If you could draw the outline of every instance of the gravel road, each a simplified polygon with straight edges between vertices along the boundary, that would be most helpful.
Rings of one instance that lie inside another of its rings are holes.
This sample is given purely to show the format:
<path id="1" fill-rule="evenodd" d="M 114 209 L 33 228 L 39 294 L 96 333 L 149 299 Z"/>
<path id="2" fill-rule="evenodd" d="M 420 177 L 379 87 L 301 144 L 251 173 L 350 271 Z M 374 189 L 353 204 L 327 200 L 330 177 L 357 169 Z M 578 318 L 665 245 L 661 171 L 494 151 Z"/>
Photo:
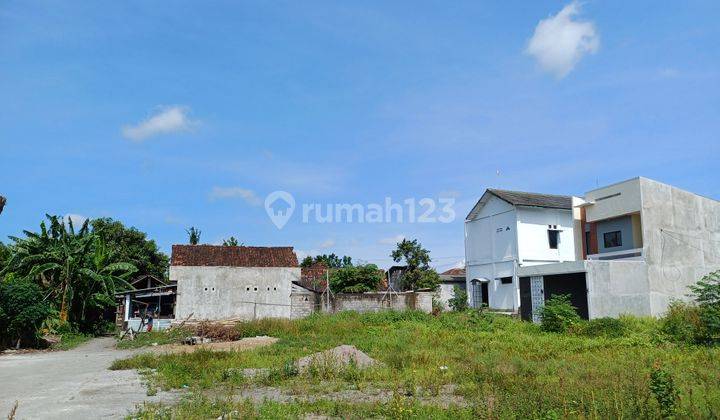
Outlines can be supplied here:
<path id="1" fill-rule="evenodd" d="M 5 418 L 17 400 L 16 419 L 89 419 L 122 418 L 131 412 L 141 401 L 170 402 L 178 399 L 178 394 L 159 391 L 157 395 L 150 397 L 146 395 L 147 389 L 142 383 L 139 374 L 135 370 L 111 371 L 107 369 L 115 359 L 127 357 L 137 351 L 114 349 L 114 338 L 96 338 L 75 349 L 67 351 L 40 352 L 20 354 L 0 355 L 0 418 Z"/>

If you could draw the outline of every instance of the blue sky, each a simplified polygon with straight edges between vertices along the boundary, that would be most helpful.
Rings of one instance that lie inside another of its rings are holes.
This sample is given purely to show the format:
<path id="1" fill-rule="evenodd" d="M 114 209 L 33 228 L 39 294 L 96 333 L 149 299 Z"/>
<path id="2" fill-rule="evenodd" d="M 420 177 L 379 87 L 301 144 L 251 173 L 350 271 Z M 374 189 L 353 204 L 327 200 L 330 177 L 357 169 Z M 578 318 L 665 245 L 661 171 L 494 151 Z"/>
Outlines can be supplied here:
<path id="1" fill-rule="evenodd" d="M 487 187 L 579 195 L 594 187 L 641 175 L 720 199 L 720 141 L 720 4 L 716 2 L 587 1 L 479 2 L 140 2 L 55 2 L 11 1 L 0 4 L 0 193 L 9 198 L 0 220 L 0 238 L 37 228 L 45 213 L 91 217 L 110 216 L 147 232 L 167 252 L 173 243 L 185 243 L 187 226 L 201 228 L 203 242 L 216 243 L 232 234 L 247 245 L 292 245 L 303 253 L 334 252 L 387 266 L 393 241 L 400 237 L 417 238 L 430 250 L 438 269 L 448 269 L 463 259 L 463 217 Z M 277 190 L 288 191 L 300 203 L 376 203 L 391 199 L 455 197 L 457 218 L 453 223 L 303 224 L 298 210 L 282 231 L 271 223 L 262 204 L 266 195 Z"/>

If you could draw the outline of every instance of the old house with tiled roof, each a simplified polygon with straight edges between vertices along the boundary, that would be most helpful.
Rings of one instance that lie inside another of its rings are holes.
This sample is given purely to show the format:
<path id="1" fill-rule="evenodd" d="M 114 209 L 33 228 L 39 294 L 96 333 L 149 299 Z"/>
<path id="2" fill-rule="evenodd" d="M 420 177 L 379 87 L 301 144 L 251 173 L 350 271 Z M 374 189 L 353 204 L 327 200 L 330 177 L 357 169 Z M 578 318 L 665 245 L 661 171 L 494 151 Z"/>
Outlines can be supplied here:
<path id="1" fill-rule="evenodd" d="M 315 293 L 300 286 L 301 273 L 296 254 L 292 247 L 268 247 L 189 245 L 173 245 L 169 279 L 177 284 L 176 320 L 245 320 L 263 318 L 294 318 L 306 315 L 315 305 Z"/>

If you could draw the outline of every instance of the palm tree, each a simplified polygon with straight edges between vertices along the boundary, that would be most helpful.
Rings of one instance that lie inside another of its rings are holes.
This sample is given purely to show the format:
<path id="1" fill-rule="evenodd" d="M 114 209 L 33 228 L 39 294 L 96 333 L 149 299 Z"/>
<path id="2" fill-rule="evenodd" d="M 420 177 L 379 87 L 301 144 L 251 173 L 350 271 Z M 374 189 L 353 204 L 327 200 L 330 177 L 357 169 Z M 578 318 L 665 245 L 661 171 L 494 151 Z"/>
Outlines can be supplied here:
<path id="1" fill-rule="evenodd" d="M 4 196 L 0 196 L 0 214 L 1 214 L 7 201 L 5 197 Z"/>

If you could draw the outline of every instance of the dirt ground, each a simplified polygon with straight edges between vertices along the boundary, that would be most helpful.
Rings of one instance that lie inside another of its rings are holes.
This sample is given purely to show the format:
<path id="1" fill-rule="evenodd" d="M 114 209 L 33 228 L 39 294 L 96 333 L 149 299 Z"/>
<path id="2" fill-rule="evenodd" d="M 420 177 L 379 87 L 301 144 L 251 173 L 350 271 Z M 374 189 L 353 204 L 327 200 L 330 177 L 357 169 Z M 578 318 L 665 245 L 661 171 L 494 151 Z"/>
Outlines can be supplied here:
<path id="1" fill-rule="evenodd" d="M 0 418 L 5 418 L 17 400 L 18 406 L 16 419 L 73 419 L 122 418 L 143 401 L 170 402 L 176 401 L 180 394 L 159 391 L 156 396 L 146 396 L 147 390 L 136 370 L 111 371 L 107 369 L 113 361 L 145 350 L 116 350 L 114 338 L 96 338 L 75 349 L 67 351 L 37 352 L 4 355 L 0 355 Z"/>
<path id="2" fill-rule="evenodd" d="M 148 348 L 152 351 L 158 353 L 190 353 L 201 349 L 205 349 L 213 351 L 237 351 L 248 350 L 260 347 L 272 345 L 279 340 L 277 338 L 265 336 L 259 336 L 255 337 L 250 337 L 235 341 L 227 342 L 219 342 L 195 345 L 169 344 Z"/>

